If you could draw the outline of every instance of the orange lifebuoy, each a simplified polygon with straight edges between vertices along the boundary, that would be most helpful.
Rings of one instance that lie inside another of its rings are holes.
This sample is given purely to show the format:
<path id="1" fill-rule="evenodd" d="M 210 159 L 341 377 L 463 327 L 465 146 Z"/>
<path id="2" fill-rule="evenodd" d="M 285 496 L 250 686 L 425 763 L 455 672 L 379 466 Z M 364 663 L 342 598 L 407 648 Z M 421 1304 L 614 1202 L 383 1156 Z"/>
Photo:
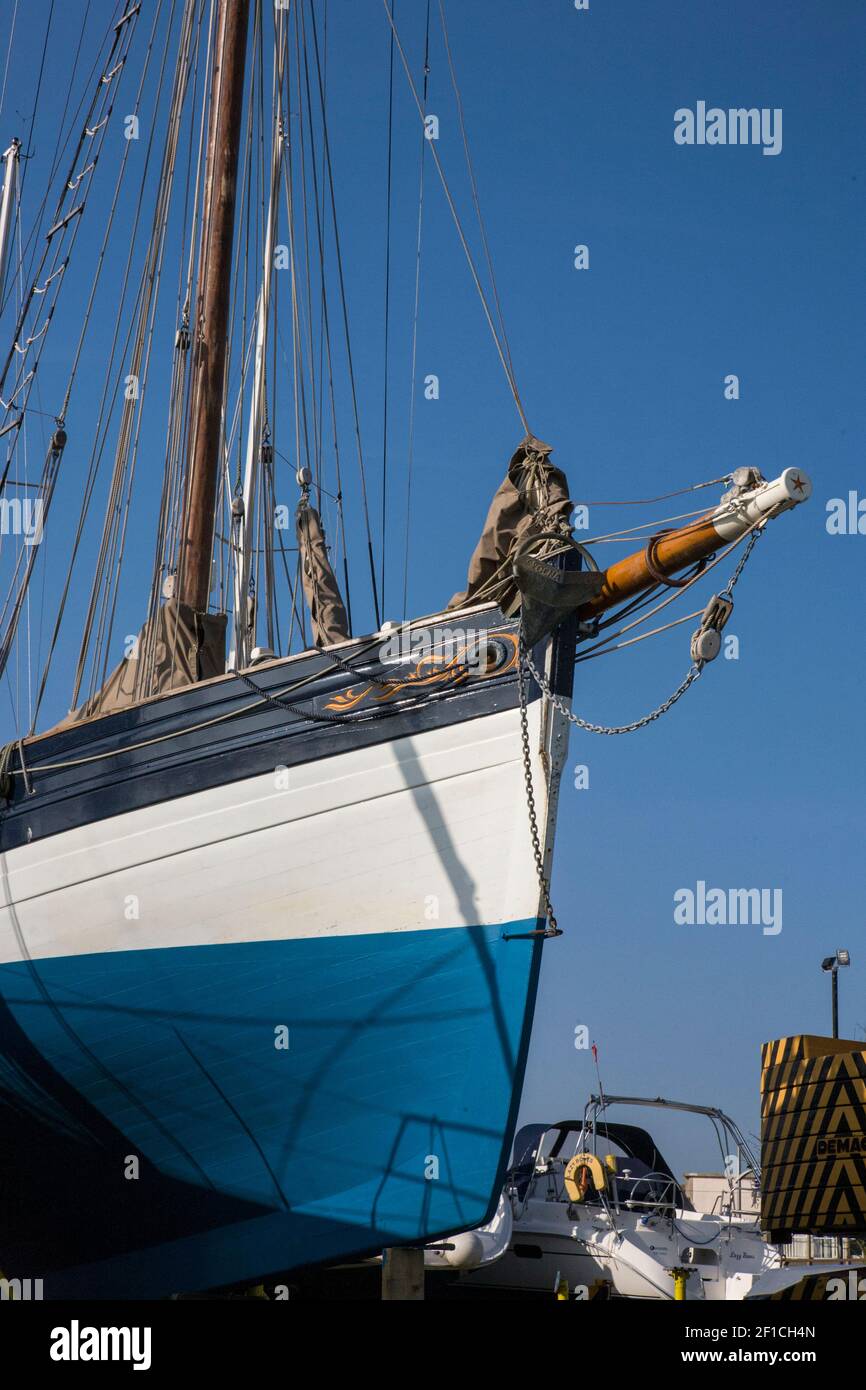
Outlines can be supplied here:
<path id="1" fill-rule="evenodd" d="M 577 1203 L 583 1202 L 593 1193 L 602 1193 L 606 1188 L 607 1183 L 605 1170 L 597 1157 L 589 1152 L 575 1154 L 566 1166 L 564 1173 L 564 1183 L 566 1192 L 570 1200 Z"/>

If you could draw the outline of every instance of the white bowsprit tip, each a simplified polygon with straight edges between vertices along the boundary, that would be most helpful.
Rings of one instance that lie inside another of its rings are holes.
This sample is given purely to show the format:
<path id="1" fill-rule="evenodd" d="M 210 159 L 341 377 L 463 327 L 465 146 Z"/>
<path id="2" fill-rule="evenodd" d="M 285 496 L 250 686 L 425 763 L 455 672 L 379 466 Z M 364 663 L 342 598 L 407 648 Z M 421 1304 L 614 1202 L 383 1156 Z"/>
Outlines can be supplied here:
<path id="1" fill-rule="evenodd" d="M 799 468 L 789 468 L 784 470 L 779 480 L 792 504 L 796 504 L 806 500 L 811 496 L 812 490 L 811 480 L 806 472 Z"/>

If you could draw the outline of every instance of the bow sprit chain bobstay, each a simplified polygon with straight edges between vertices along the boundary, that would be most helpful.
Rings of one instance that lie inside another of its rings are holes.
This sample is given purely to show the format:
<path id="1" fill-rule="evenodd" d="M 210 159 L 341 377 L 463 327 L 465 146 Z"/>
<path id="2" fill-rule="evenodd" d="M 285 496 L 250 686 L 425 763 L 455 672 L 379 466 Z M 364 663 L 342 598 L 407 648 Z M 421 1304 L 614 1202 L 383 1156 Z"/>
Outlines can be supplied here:
<path id="1" fill-rule="evenodd" d="M 538 671 L 529 652 L 523 647 L 522 652 L 522 662 L 554 708 L 572 724 L 589 732 L 605 735 L 616 735 L 632 732 L 647 726 L 669 711 L 699 677 L 703 669 L 704 662 L 694 662 L 686 676 L 671 696 L 653 711 L 633 722 L 622 726 L 604 726 L 585 721 L 571 711 L 561 698 L 553 692 L 543 674 Z"/>
<path id="2" fill-rule="evenodd" d="M 733 610 L 733 590 L 762 531 L 757 529 L 752 534 L 727 585 L 717 594 L 712 596 L 705 607 L 700 623 L 691 640 L 692 665 L 677 689 L 661 704 L 652 711 L 631 723 L 619 726 L 607 726 L 593 723 L 578 717 L 552 689 L 544 676 L 537 668 L 529 651 L 521 639 L 519 660 L 521 668 L 525 667 L 556 710 L 572 724 L 588 732 L 609 736 L 633 732 L 646 727 L 668 712 L 691 687 L 700 676 L 706 664 L 717 656 L 721 648 L 721 633 Z"/>
<path id="3" fill-rule="evenodd" d="M 534 793 L 528 719 L 528 702 L 526 686 L 526 671 L 530 673 L 539 688 L 555 710 L 570 723 L 587 731 L 608 736 L 629 733 L 648 726 L 670 710 L 700 676 L 707 662 L 714 659 L 721 647 L 721 632 L 733 610 L 733 591 L 762 531 L 759 527 L 753 531 L 727 584 L 719 593 L 712 596 L 705 607 L 700 624 L 691 639 L 692 665 L 677 689 L 657 708 L 632 723 L 620 726 L 606 726 L 592 723 L 577 716 L 552 689 L 549 682 L 536 666 L 524 640 L 522 622 L 518 648 L 518 684 L 522 754 L 532 850 L 547 927 L 532 932 L 506 935 L 505 940 L 562 936 L 552 905 L 549 880 L 545 870 Z"/>

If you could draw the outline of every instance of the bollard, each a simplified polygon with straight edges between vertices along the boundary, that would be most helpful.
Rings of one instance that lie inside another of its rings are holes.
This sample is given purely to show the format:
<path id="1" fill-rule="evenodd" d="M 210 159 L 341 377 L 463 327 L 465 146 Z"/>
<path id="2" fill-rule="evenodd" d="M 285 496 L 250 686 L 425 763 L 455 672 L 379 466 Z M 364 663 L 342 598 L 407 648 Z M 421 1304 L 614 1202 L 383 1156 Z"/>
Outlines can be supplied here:
<path id="1" fill-rule="evenodd" d="M 424 1261 L 424 1252 L 422 1248 L 400 1247 L 390 1247 L 383 1250 L 382 1265 L 382 1301 L 423 1301 L 425 1296 Z"/>

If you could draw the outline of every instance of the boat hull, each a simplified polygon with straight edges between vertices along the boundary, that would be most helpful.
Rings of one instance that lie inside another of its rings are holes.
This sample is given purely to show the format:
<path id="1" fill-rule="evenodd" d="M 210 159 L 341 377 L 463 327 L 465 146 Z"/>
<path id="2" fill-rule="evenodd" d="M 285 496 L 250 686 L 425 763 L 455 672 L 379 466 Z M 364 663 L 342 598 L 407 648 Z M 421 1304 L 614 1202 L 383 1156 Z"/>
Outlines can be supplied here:
<path id="1" fill-rule="evenodd" d="M 54 738 L 28 768 L 34 801 L 18 803 L 2 856 L 4 905 L 0 914 L 0 1103 L 5 1200 L 0 1222 L 0 1266 L 7 1277 L 42 1278 L 46 1297 L 146 1297 L 237 1282 L 301 1265 L 339 1260 L 485 1223 L 493 1213 L 506 1162 L 529 1038 L 541 950 L 538 886 L 529 838 L 513 666 L 506 664 L 498 680 L 408 708 L 363 730 L 328 725 L 329 755 L 319 755 L 320 726 L 298 741 L 298 722 L 276 709 L 245 764 L 233 729 L 222 781 L 214 779 L 214 748 L 200 751 L 197 789 L 174 795 L 165 768 L 144 764 L 122 811 L 85 818 L 68 791 L 73 774 Z M 549 861 L 557 775 L 565 744 L 540 699 L 529 708 L 534 780 Z M 84 763 L 85 779 L 118 777 L 140 755 L 142 720 L 124 727 L 125 753 L 99 769 Z M 20 817 L 39 828 L 66 816 L 68 829 L 26 840 Z M 333 678 L 308 708 L 334 703 Z M 190 786 L 189 757 L 173 785 Z M 100 809 L 118 804 L 109 786 Z"/>
<path id="2" fill-rule="evenodd" d="M 15 1169 L 3 1155 L 7 1189 L 16 1195 L 3 1217 L 3 1270 L 11 1277 L 43 1277 L 46 1297 L 152 1296 L 219 1285 L 302 1264 L 333 1260 L 486 1220 L 517 1074 L 523 1070 L 526 1016 L 534 989 L 538 945 L 505 941 L 497 928 L 444 929 L 117 953 L 42 961 L 35 978 L 22 966 L 3 968 L 4 1038 L 18 1030 L 52 1074 L 41 1094 L 19 1090 Z M 274 1031 L 286 1026 L 288 1047 L 282 1049 Z M 60 1247 L 66 1268 L 51 1268 Z M 6 1063 L 27 1059 L 7 1048 Z M 31 1088 L 44 1078 L 29 1067 Z M 157 1243 L 136 1250 L 143 1235 Z"/>
<path id="3" fill-rule="evenodd" d="M 682 1268 L 685 1275 L 684 1299 L 707 1301 L 736 1301 L 747 1296 L 757 1278 L 779 1265 L 779 1253 L 763 1241 L 756 1222 L 683 1210 L 647 1216 L 619 1208 L 614 1213 L 533 1197 L 519 1207 L 509 1248 L 503 1257 L 490 1266 L 464 1275 L 468 1287 L 551 1293 L 563 1278 L 572 1292 L 582 1288 L 584 1298 L 600 1280 L 609 1285 L 612 1297 L 674 1301 L 673 1268 Z"/>

